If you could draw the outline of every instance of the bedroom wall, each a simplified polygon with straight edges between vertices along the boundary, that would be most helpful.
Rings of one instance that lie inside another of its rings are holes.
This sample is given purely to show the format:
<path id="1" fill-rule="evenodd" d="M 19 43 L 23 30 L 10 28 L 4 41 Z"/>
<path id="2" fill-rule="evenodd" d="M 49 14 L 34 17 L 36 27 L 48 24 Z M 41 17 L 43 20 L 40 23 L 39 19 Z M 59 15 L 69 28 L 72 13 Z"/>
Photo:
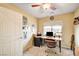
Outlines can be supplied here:
<path id="1" fill-rule="evenodd" d="M 67 13 L 65 14 L 54 16 L 54 20 L 50 23 L 55 23 L 55 21 L 62 21 L 63 23 L 63 32 L 62 43 L 62 47 L 70 48 L 71 42 L 71 36 L 73 33 L 73 27 L 74 29 L 73 25 L 74 17 L 74 13 Z M 39 30 L 42 34 L 43 32 L 43 26 L 46 22 L 46 24 L 50 24 L 49 17 L 44 17 L 46 18 L 39 19 L 38 22 L 39 23 L 38 26 L 38 32 Z"/>

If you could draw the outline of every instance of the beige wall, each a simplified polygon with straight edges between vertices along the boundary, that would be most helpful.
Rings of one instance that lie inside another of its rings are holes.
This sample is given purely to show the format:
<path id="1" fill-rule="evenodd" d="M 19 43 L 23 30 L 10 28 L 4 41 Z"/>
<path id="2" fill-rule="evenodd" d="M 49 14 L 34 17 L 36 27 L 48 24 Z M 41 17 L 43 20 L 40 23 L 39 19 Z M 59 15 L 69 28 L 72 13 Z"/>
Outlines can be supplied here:
<path id="1" fill-rule="evenodd" d="M 74 18 L 77 17 L 79 17 L 79 8 L 75 10 L 74 14 Z"/>
<path id="2" fill-rule="evenodd" d="M 70 45 L 71 42 L 71 36 L 73 33 L 73 25 L 74 17 L 73 19 L 74 15 L 73 13 L 66 13 L 68 14 L 57 15 L 59 16 L 54 16 L 54 21 L 53 19 L 52 23 L 55 23 L 55 21 L 62 21 L 63 23 L 63 32 L 62 43 L 62 47 L 70 48 L 71 43 Z M 42 34 L 43 32 L 43 24 L 45 23 L 50 24 L 49 17 L 45 17 L 47 18 L 43 18 L 39 20 L 38 21 L 39 25 L 38 23 L 38 32 L 39 30 Z"/>

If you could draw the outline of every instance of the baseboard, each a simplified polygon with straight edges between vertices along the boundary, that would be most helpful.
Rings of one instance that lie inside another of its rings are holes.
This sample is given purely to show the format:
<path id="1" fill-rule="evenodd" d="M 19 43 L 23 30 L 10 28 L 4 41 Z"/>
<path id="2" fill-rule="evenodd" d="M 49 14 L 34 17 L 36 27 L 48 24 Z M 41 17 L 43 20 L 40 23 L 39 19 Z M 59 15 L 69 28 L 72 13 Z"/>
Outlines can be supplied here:
<path id="1" fill-rule="evenodd" d="M 65 48 L 66 49 L 71 50 L 71 48 L 67 47 L 61 46 L 61 48 Z M 58 47 L 60 46 L 58 45 L 57 45 Z"/>
<path id="2" fill-rule="evenodd" d="M 31 48 L 33 47 L 30 47 L 26 48 L 24 51 L 23 49 L 23 53 L 25 53 L 27 51 Z"/>

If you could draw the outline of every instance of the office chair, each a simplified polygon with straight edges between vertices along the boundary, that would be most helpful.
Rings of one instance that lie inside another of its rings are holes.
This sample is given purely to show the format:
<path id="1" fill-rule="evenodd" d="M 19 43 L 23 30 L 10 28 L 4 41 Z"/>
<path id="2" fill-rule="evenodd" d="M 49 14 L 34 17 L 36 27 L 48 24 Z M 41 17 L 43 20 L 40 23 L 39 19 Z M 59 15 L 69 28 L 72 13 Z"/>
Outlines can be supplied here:
<path id="1" fill-rule="evenodd" d="M 55 51 L 51 51 L 51 48 L 55 48 L 57 43 L 55 40 L 47 39 L 45 41 L 47 45 L 48 48 L 50 48 L 44 51 L 47 53 L 52 53 L 56 54 L 56 52 Z"/>

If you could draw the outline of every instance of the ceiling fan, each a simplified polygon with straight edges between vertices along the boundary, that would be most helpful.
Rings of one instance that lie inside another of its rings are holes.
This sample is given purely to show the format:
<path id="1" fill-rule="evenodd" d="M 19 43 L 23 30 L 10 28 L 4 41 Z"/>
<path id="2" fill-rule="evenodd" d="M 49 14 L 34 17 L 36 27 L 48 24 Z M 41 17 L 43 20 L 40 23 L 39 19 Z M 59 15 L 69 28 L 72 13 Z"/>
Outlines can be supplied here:
<path id="1" fill-rule="evenodd" d="M 45 10 L 50 9 L 54 11 L 55 9 L 56 11 L 56 4 L 50 3 L 39 3 L 41 4 L 37 3 L 33 3 L 32 6 L 33 8 L 38 7 L 42 9 L 43 10 Z M 50 16 L 50 19 L 51 21 L 54 20 L 54 16 Z M 52 13 L 54 13 L 53 11 Z"/>
<path id="2" fill-rule="evenodd" d="M 41 8 L 45 10 L 49 9 L 54 10 L 56 10 L 55 4 L 51 3 L 34 3 L 31 5 L 33 8 L 37 7 Z"/>

